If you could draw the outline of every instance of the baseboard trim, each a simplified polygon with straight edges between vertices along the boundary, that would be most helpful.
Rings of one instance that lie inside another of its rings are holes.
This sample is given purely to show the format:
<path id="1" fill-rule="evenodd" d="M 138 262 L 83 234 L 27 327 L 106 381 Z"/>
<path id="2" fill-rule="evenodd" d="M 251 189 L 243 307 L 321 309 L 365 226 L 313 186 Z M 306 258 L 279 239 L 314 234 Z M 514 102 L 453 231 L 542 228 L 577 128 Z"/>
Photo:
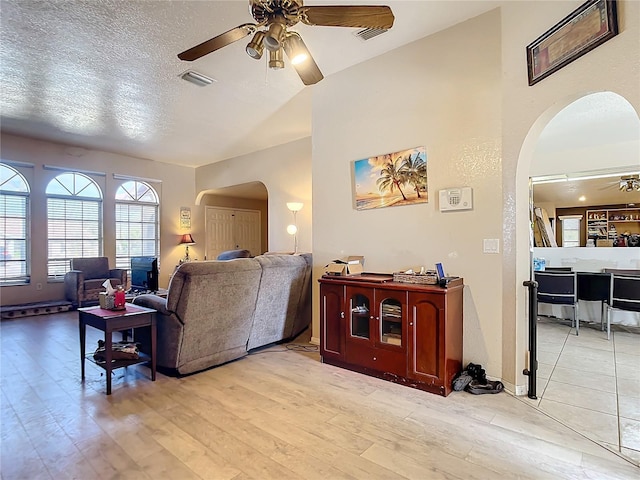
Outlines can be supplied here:
<path id="1" fill-rule="evenodd" d="M 45 301 L 41 302 L 18 305 L 9 305 L 0 307 L 0 314 L 2 319 L 8 319 L 39 315 L 56 313 L 69 311 L 72 307 L 71 302 L 65 301 Z"/>
<path id="2" fill-rule="evenodd" d="M 320 345 L 320 341 L 319 338 L 311 336 L 309 343 L 315 345 Z"/>

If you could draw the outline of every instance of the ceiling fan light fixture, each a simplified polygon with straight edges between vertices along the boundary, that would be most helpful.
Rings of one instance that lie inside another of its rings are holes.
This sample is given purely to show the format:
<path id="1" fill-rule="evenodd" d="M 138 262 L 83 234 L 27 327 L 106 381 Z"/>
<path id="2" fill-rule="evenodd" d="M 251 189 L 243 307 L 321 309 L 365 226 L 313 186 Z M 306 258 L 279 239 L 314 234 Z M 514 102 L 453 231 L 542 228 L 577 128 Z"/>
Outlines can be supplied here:
<path id="1" fill-rule="evenodd" d="M 285 24 L 278 21 L 274 21 L 270 26 L 264 38 L 264 44 L 268 50 L 272 51 L 276 51 L 280 49 L 284 38 L 286 33 Z"/>
<path id="2" fill-rule="evenodd" d="M 259 31 L 255 33 L 253 38 L 246 48 L 246 51 L 249 56 L 257 60 L 261 59 L 264 49 L 264 42 L 265 32 Z"/>
<path id="3" fill-rule="evenodd" d="M 280 69 L 284 68 L 283 52 L 281 48 L 277 50 L 269 52 L 269 68 L 274 69 Z"/>
<path id="4" fill-rule="evenodd" d="M 286 37 L 284 44 L 285 51 L 290 60 L 292 65 L 298 65 L 306 61 L 310 56 L 308 51 L 305 46 L 300 37 L 297 33 L 293 32 L 293 33 Z"/>

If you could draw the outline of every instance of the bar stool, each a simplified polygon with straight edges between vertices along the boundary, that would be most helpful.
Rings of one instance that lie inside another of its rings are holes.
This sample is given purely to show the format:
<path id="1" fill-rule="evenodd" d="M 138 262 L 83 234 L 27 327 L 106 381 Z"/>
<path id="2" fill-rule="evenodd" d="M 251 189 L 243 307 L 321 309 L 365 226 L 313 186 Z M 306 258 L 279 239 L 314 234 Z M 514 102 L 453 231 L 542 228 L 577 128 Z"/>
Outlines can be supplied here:
<path id="1" fill-rule="evenodd" d="M 607 323 L 607 337 L 609 340 L 610 332 L 610 327 L 608 309 L 605 313 L 605 305 L 610 305 L 611 291 L 612 274 L 605 273 L 578 272 L 577 277 L 577 282 L 578 300 L 589 301 L 597 301 L 601 302 L 601 330 L 604 330 L 604 322 L 606 317 Z"/>

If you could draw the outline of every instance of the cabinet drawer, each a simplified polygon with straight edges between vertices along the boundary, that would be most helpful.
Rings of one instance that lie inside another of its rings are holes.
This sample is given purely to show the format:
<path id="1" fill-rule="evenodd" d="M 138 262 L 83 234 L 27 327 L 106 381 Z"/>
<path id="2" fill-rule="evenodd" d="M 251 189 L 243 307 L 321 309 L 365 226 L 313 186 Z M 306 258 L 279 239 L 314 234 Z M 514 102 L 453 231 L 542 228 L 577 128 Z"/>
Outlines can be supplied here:
<path id="1" fill-rule="evenodd" d="M 346 361 L 353 364 L 359 365 L 384 373 L 388 373 L 400 376 L 405 376 L 407 371 L 406 365 L 407 361 L 406 351 L 401 350 L 381 349 L 372 347 L 368 344 L 357 342 L 350 342 L 347 347 L 346 356 Z"/>

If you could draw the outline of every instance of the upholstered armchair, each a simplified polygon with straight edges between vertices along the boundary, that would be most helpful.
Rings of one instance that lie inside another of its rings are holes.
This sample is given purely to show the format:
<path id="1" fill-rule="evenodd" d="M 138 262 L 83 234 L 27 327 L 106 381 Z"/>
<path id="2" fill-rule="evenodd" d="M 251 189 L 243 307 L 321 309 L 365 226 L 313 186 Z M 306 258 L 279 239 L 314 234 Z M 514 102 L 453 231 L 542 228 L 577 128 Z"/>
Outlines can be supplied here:
<path id="1" fill-rule="evenodd" d="M 121 284 L 125 289 L 127 285 L 127 271 L 123 269 L 109 269 L 108 257 L 89 257 L 87 258 L 71 258 L 71 270 L 65 274 L 64 280 L 65 286 L 65 293 L 67 300 L 71 301 L 73 308 L 96 304 L 99 303 L 99 293 L 106 291 L 102 284 L 108 279 L 114 288 Z"/>

